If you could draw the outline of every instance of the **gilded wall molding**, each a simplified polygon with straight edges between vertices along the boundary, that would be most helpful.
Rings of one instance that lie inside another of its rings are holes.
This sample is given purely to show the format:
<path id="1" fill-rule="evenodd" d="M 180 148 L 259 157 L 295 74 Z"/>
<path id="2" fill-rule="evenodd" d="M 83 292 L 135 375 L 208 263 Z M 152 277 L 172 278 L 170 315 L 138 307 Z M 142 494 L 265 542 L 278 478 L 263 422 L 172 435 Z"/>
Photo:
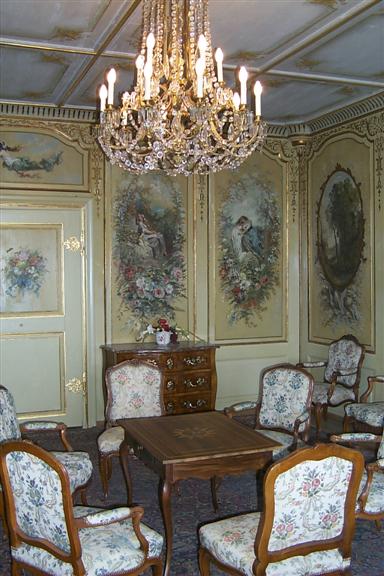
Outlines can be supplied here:
<path id="1" fill-rule="evenodd" d="M 265 145 L 265 149 L 282 160 L 287 163 L 287 190 L 291 212 L 292 222 L 295 223 L 298 209 L 299 187 L 300 182 L 299 173 L 299 162 L 300 158 L 297 150 L 294 145 L 294 143 L 288 140 L 268 139 Z"/>

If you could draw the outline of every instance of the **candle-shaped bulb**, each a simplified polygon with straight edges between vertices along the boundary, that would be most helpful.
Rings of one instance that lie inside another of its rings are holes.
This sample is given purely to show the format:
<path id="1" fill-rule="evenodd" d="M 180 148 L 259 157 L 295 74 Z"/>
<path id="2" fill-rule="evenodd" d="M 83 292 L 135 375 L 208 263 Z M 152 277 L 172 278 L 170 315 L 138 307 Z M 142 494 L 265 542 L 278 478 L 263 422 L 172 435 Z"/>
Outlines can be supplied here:
<path id="1" fill-rule="evenodd" d="M 111 68 L 108 73 L 107 75 L 108 89 L 108 99 L 107 101 L 108 105 L 113 105 L 114 95 L 114 85 L 116 81 L 116 72 L 114 68 Z"/>
<path id="2" fill-rule="evenodd" d="M 207 46 L 207 42 L 204 35 L 202 34 L 201 33 L 198 39 L 198 48 L 200 52 L 200 56 L 203 57 L 205 57 L 206 48 Z"/>
<path id="3" fill-rule="evenodd" d="M 141 53 L 136 59 L 135 63 L 136 65 L 137 70 L 139 71 L 143 70 L 145 62 L 144 56 Z"/>
<path id="4" fill-rule="evenodd" d="M 261 115 L 261 102 L 262 86 L 260 82 L 258 81 L 257 80 L 254 86 L 255 104 L 255 113 L 256 117 Z"/>
<path id="5" fill-rule="evenodd" d="M 223 82 L 223 65 L 222 67 L 223 61 L 223 53 L 221 49 L 222 48 L 217 48 L 216 52 L 215 53 L 215 58 L 217 65 L 217 78 L 218 82 Z"/>
<path id="6" fill-rule="evenodd" d="M 246 87 L 248 77 L 248 73 L 245 67 L 243 65 L 240 69 L 239 73 L 240 87 L 240 104 L 244 105 L 246 104 L 246 100 L 247 86 Z"/>
<path id="7" fill-rule="evenodd" d="M 100 110 L 102 113 L 105 109 L 108 92 L 107 88 L 105 84 L 103 84 L 100 88 L 99 92 L 100 102 Z"/>
<path id="8" fill-rule="evenodd" d="M 237 91 L 233 95 L 233 103 L 235 110 L 239 110 L 240 104 L 240 96 Z"/>
<path id="9" fill-rule="evenodd" d="M 197 97 L 202 99 L 203 95 L 203 80 L 204 76 L 205 64 L 204 60 L 202 58 L 198 58 L 196 62 L 195 67 L 197 79 Z"/>
<path id="10" fill-rule="evenodd" d="M 151 78 L 153 69 L 152 68 L 152 63 L 148 61 L 147 61 L 144 67 L 144 100 L 149 100 L 151 96 Z"/>
<path id="11" fill-rule="evenodd" d="M 153 49 L 155 45 L 155 37 L 153 33 L 151 32 L 150 32 L 147 37 L 146 42 L 147 49 L 152 52 Z"/>
<path id="12" fill-rule="evenodd" d="M 153 53 L 153 49 L 155 45 L 155 37 L 153 33 L 151 33 L 153 32 L 149 33 L 146 40 L 147 52 L 147 62 L 152 65 Z"/>

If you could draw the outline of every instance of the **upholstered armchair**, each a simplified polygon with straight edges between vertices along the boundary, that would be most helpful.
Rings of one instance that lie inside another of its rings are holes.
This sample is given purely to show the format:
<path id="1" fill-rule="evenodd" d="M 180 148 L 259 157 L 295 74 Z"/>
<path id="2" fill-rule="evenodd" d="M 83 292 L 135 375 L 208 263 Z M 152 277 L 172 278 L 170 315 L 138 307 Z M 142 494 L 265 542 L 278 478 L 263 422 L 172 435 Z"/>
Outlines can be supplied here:
<path id="1" fill-rule="evenodd" d="M 304 369 L 325 368 L 324 375 L 321 382 L 315 381 L 312 403 L 315 409 L 316 425 L 317 434 L 319 434 L 322 415 L 326 415 L 329 406 L 338 406 L 346 403 L 357 402 L 358 398 L 361 370 L 362 365 L 365 353 L 364 346 L 360 344 L 354 336 L 350 335 L 346 335 L 331 343 L 329 347 L 327 361 L 307 362 L 303 362 L 296 365 Z"/>
<path id="2" fill-rule="evenodd" d="M 357 433 L 346 433 L 331 436 L 332 441 L 354 446 L 365 447 L 363 445 L 375 443 L 378 445 L 376 460 L 366 464 L 364 474 L 360 485 L 358 498 L 356 508 L 356 516 L 363 519 L 374 520 L 379 530 L 380 522 L 384 517 L 384 435 L 379 436 L 369 433 Z"/>
<path id="3" fill-rule="evenodd" d="M 199 530 L 199 560 L 201 576 L 208 576 L 213 562 L 222 571 L 233 575 L 284 576 L 331 574 L 350 574 L 351 546 L 355 523 L 354 507 L 364 467 L 364 458 L 359 452 L 331 444 L 320 444 L 312 448 L 303 448 L 273 464 L 268 470 L 264 480 L 264 494 L 263 511 L 244 514 L 203 525 Z"/>
<path id="4" fill-rule="evenodd" d="M 144 510 L 139 507 L 105 510 L 80 506 L 73 506 L 68 475 L 63 465 L 50 453 L 35 445 L 20 441 L 11 441 L 0 445 L 0 476 L 4 491 L 11 548 L 12 574 L 21 574 L 23 570 L 37 574 L 60 576 L 72 574 L 76 576 L 93 575 L 136 575 L 144 573 L 147 568 L 151 566 L 154 575 L 160 576 L 162 572 L 161 554 L 163 542 L 163 536 L 141 523 Z"/>
<path id="5" fill-rule="evenodd" d="M 258 402 L 240 402 L 225 409 L 225 414 L 231 417 L 242 414 L 255 414 L 255 429 L 259 430 L 265 435 L 280 443 L 281 447 L 273 451 L 273 459 L 275 460 L 284 456 L 298 447 L 302 447 L 308 439 L 310 424 L 311 406 L 313 386 L 313 377 L 305 370 L 289 364 L 279 364 L 265 369 L 261 371 Z"/>
<path id="6" fill-rule="evenodd" d="M 361 395 L 359 403 L 346 404 L 344 408 L 345 413 L 343 425 L 344 432 L 348 432 L 352 429 L 358 431 L 367 431 L 378 435 L 383 432 L 384 418 L 384 401 L 368 402 L 368 399 L 371 394 L 375 384 L 384 384 L 384 376 L 375 375 L 367 378 L 368 384 L 366 391 Z"/>
<path id="7" fill-rule="evenodd" d="M 67 471 L 69 478 L 71 490 L 73 494 L 80 492 L 83 504 L 86 504 L 86 490 L 92 475 L 93 469 L 92 463 L 89 456 L 86 452 L 73 451 L 66 435 L 67 428 L 65 424 L 47 421 L 37 421 L 25 422 L 19 426 L 17 418 L 15 403 L 12 395 L 7 388 L 0 386 L 0 445 L 4 442 L 10 440 L 16 440 L 27 437 L 28 432 L 37 432 L 41 433 L 50 432 L 55 432 L 59 434 L 65 451 L 52 451 L 52 454 L 63 464 Z M 3 508 L 2 488 L 0 484 L 0 514 L 4 519 Z"/>
<path id="8" fill-rule="evenodd" d="M 132 360 L 127 360 L 107 369 L 105 377 L 106 394 L 105 429 L 99 436 L 97 441 L 99 454 L 99 467 L 104 497 L 107 498 L 109 481 L 112 471 L 112 459 L 119 456 L 121 443 L 124 439 L 124 431 L 122 427 L 117 425 L 116 421 L 120 419 L 158 416 L 164 413 L 162 397 L 163 378 L 160 370 L 151 364 Z"/>

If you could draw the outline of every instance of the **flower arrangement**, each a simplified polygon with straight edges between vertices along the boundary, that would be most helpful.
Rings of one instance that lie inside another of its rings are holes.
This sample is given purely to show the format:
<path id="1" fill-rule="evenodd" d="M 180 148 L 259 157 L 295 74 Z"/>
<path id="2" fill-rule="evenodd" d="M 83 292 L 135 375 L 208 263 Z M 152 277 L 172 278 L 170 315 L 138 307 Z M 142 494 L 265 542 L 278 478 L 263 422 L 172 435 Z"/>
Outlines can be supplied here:
<path id="1" fill-rule="evenodd" d="M 32 292 L 38 296 L 42 286 L 47 269 L 47 259 L 37 250 L 32 250 L 25 247 L 15 251 L 9 256 L 4 269 L 5 276 L 8 286 L 6 292 L 9 296 L 15 297 L 18 292 L 23 296 L 27 292 Z"/>
<path id="2" fill-rule="evenodd" d="M 167 343 L 176 343 L 178 339 L 178 335 L 180 334 L 188 338 L 188 333 L 176 325 L 170 325 L 167 319 L 161 318 L 156 323 L 148 324 L 145 330 L 140 333 L 138 340 L 143 341 L 147 335 L 155 335 L 157 342 L 162 344 Z"/>

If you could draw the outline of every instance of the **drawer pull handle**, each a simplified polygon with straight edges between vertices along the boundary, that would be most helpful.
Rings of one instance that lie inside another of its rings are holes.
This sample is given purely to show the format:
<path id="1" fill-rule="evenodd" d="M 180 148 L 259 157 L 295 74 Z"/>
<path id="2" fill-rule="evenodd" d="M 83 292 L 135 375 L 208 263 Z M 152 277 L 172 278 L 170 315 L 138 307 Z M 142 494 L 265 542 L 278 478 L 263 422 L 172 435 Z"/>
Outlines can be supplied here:
<path id="1" fill-rule="evenodd" d="M 169 358 L 166 360 L 166 364 L 168 369 L 172 369 L 174 366 L 174 362 L 172 358 Z"/>
<path id="2" fill-rule="evenodd" d="M 167 413 L 171 413 L 174 412 L 175 406 L 173 402 L 168 402 L 166 405 L 166 409 Z"/>
<path id="3" fill-rule="evenodd" d="M 201 377 L 196 378 L 196 382 L 194 382 L 190 379 L 188 379 L 184 380 L 184 383 L 187 388 L 195 388 L 203 386 L 205 386 L 207 382 L 205 378 Z"/>
<path id="4" fill-rule="evenodd" d="M 186 408 L 195 410 L 206 406 L 207 405 L 207 401 L 202 399 L 198 399 L 195 404 L 192 402 L 187 400 L 183 402 L 183 407 Z"/>
<path id="5" fill-rule="evenodd" d="M 184 358 L 184 363 L 189 366 L 194 366 L 199 365 L 205 362 L 205 358 L 201 356 L 198 356 L 194 357 L 188 357 Z"/>
<path id="6" fill-rule="evenodd" d="M 175 388 L 175 382 L 171 380 L 169 380 L 168 382 L 167 380 L 166 386 L 167 390 L 174 390 Z"/>

